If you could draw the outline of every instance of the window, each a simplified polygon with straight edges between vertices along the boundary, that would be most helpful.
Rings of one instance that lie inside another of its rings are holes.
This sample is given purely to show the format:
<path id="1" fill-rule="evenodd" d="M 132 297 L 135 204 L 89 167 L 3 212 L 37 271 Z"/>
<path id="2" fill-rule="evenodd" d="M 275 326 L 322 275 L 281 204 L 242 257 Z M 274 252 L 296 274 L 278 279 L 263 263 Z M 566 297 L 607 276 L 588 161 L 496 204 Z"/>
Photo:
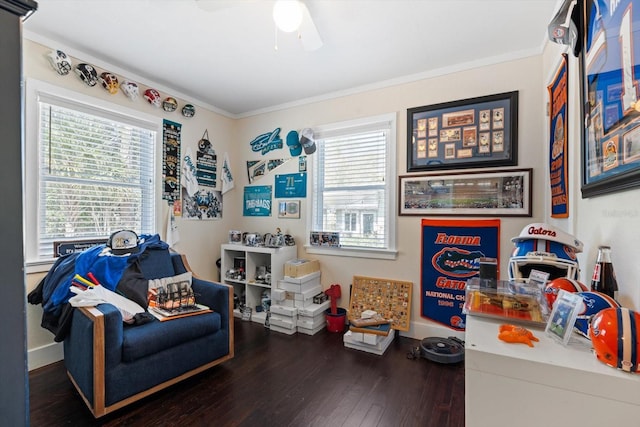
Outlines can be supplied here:
<path id="1" fill-rule="evenodd" d="M 63 90 L 51 87 L 52 92 L 39 90 L 30 93 L 27 101 L 33 123 L 29 123 L 35 138 L 28 138 L 27 165 L 38 165 L 27 172 L 32 182 L 26 186 L 35 193 L 27 196 L 27 223 L 36 227 L 27 227 L 27 261 L 44 261 L 53 258 L 53 241 L 65 240 L 101 239 L 120 229 L 131 229 L 140 234 L 156 232 L 155 166 L 158 119 L 151 122 L 122 113 L 120 106 L 109 109 L 96 106 L 103 103 L 96 100 L 85 102 L 57 95 Z"/>
<path id="2" fill-rule="evenodd" d="M 310 231 L 328 231 L 340 233 L 340 254 L 365 257 L 384 257 L 395 256 L 395 115 L 391 114 L 367 119 L 325 126 L 314 129 L 317 151 L 313 158 L 313 189 L 310 225 Z M 326 250 L 311 247 L 310 250 Z"/>
<path id="3" fill-rule="evenodd" d="M 357 221 L 358 215 L 359 214 L 355 213 L 346 212 L 344 215 L 344 226 L 343 230 L 346 231 L 353 231 L 353 232 L 357 231 Z"/>

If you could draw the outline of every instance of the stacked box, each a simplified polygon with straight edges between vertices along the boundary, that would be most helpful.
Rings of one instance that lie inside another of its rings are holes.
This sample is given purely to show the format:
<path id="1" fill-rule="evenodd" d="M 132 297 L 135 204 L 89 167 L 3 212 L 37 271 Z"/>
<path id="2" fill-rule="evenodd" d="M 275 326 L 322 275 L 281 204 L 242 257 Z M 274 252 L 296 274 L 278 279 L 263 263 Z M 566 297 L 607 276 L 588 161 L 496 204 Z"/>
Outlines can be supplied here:
<path id="1" fill-rule="evenodd" d="M 284 276 L 294 278 L 307 275 L 311 273 L 320 271 L 320 266 L 318 260 L 299 259 L 292 259 L 294 260 L 287 261 L 284 266 Z"/>
<path id="2" fill-rule="evenodd" d="M 395 337 L 395 331 L 392 330 L 387 336 L 372 334 L 349 331 L 343 335 L 344 346 L 346 347 L 380 355 L 384 354 L 384 353 Z"/>
<path id="3" fill-rule="evenodd" d="M 297 309 L 294 307 L 289 307 L 281 305 L 271 305 L 270 312 L 271 310 L 270 321 L 270 330 L 291 335 L 297 332 Z"/>
<path id="4" fill-rule="evenodd" d="M 320 281 L 320 277 L 321 273 L 318 271 L 302 276 L 298 277 L 286 277 L 282 280 L 278 281 L 278 288 L 287 291 L 295 293 L 300 293 L 305 292 L 317 287 L 317 286 L 321 286 Z"/>
<path id="5" fill-rule="evenodd" d="M 325 301 L 323 304 L 317 304 L 313 303 L 304 307 L 298 309 L 298 317 L 297 328 L 298 332 L 304 333 L 308 335 L 313 335 L 326 327 L 326 318 L 325 311 L 330 307 L 330 301 Z"/>

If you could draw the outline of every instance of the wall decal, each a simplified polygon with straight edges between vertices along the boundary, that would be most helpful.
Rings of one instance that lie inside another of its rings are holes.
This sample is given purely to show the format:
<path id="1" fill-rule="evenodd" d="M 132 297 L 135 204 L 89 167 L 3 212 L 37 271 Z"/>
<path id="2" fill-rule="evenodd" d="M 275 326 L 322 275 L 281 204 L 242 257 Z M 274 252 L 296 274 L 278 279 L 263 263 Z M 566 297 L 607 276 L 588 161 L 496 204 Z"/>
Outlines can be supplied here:
<path id="1" fill-rule="evenodd" d="M 250 142 L 251 147 L 253 152 L 259 152 L 263 155 L 273 150 L 277 149 L 281 149 L 283 146 L 283 142 L 279 134 L 281 129 L 277 127 L 274 131 L 266 133 L 259 135 Z"/>

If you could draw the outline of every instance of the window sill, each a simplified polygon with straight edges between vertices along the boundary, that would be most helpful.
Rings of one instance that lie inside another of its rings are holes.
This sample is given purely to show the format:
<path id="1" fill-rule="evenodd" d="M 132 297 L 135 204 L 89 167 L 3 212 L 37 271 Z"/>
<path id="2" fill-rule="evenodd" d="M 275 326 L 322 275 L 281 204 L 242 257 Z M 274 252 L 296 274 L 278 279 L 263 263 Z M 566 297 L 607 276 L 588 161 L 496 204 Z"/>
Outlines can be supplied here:
<path id="1" fill-rule="evenodd" d="M 48 272 L 55 262 L 55 259 L 48 260 L 36 261 L 27 262 L 25 266 L 25 274 L 30 274 L 37 273 Z"/>
<path id="2" fill-rule="evenodd" d="M 345 247 L 335 248 L 317 246 L 305 245 L 305 249 L 307 253 L 312 254 L 347 257 L 394 260 L 397 258 L 398 250 L 378 249 L 352 248 Z"/>

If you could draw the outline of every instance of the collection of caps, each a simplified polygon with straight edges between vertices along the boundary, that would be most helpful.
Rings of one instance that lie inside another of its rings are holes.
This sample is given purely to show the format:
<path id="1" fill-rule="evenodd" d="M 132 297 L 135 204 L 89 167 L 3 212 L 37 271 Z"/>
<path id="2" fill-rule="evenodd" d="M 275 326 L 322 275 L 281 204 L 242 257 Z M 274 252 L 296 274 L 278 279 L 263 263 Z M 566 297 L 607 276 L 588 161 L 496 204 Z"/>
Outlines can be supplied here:
<path id="1" fill-rule="evenodd" d="M 136 100 L 139 95 L 139 89 L 137 83 L 129 80 L 124 80 L 120 82 L 115 74 L 105 71 L 99 74 L 95 67 L 86 63 L 81 63 L 75 66 L 74 71 L 83 82 L 91 87 L 95 86 L 98 82 L 112 95 L 117 93 L 119 89 L 131 100 Z M 143 96 L 150 104 L 157 108 L 161 107 L 167 112 L 172 112 L 176 110 L 178 106 L 177 100 L 172 97 L 168 97 L 162 100 L 160 93 L 155 89 L 149 88 L 144 91 Z M 53 68 L 58 74 L 63 75 L 69 74 L 72 68 L 72 59 L 61 50 L 53 49 L 47 56 L 47 57 Z M 186 104 L 182 109 L 182 115 L 185 117 L 193 117 L 195 114 L 195 107 L 191 104 Z"/>

